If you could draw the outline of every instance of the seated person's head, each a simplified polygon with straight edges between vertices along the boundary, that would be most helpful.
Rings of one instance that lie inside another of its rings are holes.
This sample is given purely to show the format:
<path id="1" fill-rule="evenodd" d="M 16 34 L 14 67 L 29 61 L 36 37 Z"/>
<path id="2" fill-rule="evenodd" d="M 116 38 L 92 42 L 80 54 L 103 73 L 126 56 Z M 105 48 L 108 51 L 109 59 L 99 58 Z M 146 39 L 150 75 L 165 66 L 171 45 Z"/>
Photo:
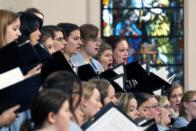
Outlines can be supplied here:
<path id="1" fill-rule="evenodd" d="M 196 119 L 196 91 L 187 91 L 187 93 L 186 91 L 182 97 L 181 102 L 180 100 L 179 115 L 181 116 L 188 120 L 189 122 L 193 119 Z"/>
<path id="2" fill-rule="evenodd" d="M 159 124 L 163 125 L 161 126 L 169 127 L 170 122 L 171 124 L 172 110 L 170 104 L 167 97 L 165 96 L 158 96 L 156 97 L 157 99 L 159 104 L 160 110 L 160 120 Z"/>
<path id="3" fill-rule="evenodd" d="M 91 79 L 89 82 L 96 84 L 96 88 L 99 90 L 101 98 L 102 105 L 104 106 L 111 102 L 114 104 L 117 104 L 117 100 L 118 101 L 116 97 L 115 96 L 115 90 L 114 88 L 108 80 L 102 79 Z"/>
<path id="4" fill-rule="evenodd" d="M 76 76 L 69 72 L 65 71 L 56 71 L 58 72 L 54 72 L 47 77 L 44 83 L 44 88 L 50 89 L 51 88 L 59 89 L 66 93 L 70 98 L 71 108 L 71 110 L 74 110 L 80 102 L 80 100 L 82 93 L 81 84 L 79 78 L 76 77 Z"/>
<path id="5" fill-rule="evenodd" d="M 119 101 L 118 104 L 121 110 L 126 114 L 133 120 L 135 120 L 139 117 L 139 113 L 137 109 L 137 102 L 133 95 L 134 94 L 128 93 L 124 93 L 119 97 Z"/>
<path id="6" fill-rule="evenodd" d="M 84 122 L 93 116 L 101 109 L 102 105 L 100 99 L 100 94 L 95 84 L 87 82 L 82 82 L 82 93 L 83 91 L 81 102 L 81 107 L 85 115 Z"/>
<path id="7" fill-rule="evenodd" d="M 176 114 L 177 116 L 179 112 L 179 106 L 181 98 L 183 94 L 183 88 L 180 84 L 176 83 L 173 83 L 171 88 L 167 90 L 167 96 L 170 103 Z"/>
<path id="8" fill-rule="evenodd" d="M 34 124 L 34 128 L 37 129 L 52 129 L 62 131 L 68 131 L 70 124 L 72 115 L 70 112 L 69 108 L 69 104 L 68 97 L 62 91 L 53 89 L 47 89 L 40 92 L 40 93 L 35 99 L 32 105 L 31 111 L 31 115 L 32 121 Z"/>
<path id="9" fill-rule="evenodd" d="M 160 114 L 158 102 L 155 97 L 149 94 L 144 93 L 140 93 L 136 95 L 136 99 L 138 103 L 138 110 L 140 114 L 140 117 L 143 117 L 147 119 L 157 119 L 159 118 L 159 114 Z"/>

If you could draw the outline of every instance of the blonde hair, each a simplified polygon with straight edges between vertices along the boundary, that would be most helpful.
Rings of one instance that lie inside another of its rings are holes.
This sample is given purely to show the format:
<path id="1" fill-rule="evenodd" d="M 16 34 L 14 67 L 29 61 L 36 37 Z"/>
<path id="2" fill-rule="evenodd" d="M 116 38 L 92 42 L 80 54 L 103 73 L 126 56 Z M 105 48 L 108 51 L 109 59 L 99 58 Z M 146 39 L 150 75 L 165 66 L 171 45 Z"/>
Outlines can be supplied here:
<path id="1" fill-rule="evenodd" d="M 166 97 L 168 96 L 155 96 L 155 97 L 157 100 L 160 107 L 163 107 L 165 102 L 168 101 L 169 102 L 168 98 Z M 168 128 L 168 123 L 165 122 L 164 119 L 163 120 L 161 116 L 160 119 L 156 122 L 162 125 L 163 126 L 167 126 Z M 162 116 L 166 115 L 161 111 L 160 110 L 160 115 Z"/>
<path id="2" fill-rule="evenodd" d="M 167 96 L 155 96 L 155 97 L 157 100 L 159 105 L 163 105 L 167 100 L 168 102 L 168 100 Z"/>
<path id="3" fill-rule="evenodd" d="M 188 102 L 192 100 L 193 96 L 196 95 L 196 91 L 187 91 L 187 93 L 186 91 L 181 99 L 179 107 L 179 115 L 185 117 L 187 119 L 188 119 L 188 115 L 186 111 L 186 108 L 184 106 L 184 102 Z"/>
<path id="4" fill-rule="evenodd" d="M 88 81 L 95 84 L 97 89 L 99 90 L 101 97 L 101 101 L 104 106 L 104 100 L 108 95 L 108 89 L 110 85 L 110 82 L 108 80 L 104 79 L 92 79 Z"/>
<path id="5" fill-rule="evenodd" d="M 129 104 L 130 100 L 135 99 L 135 98 L 132 93 L 125 93 L 121 94 L 121 96 L 119 98 L 119 100 L 118 105 L 121 110 L 125 113 L 128 114 Z"/>
<path id="6" fill-rule="evenodd" d="M 93 94 L 94 89 L 96 89 L 96 85 L 93 83 L 87 82 L 83 82 L 81 83 L 82 93 L 82 97 L 84 97 L 86 99 L 90 99 L 90 98 Z M 81 110 L 84 114 L 84 118 L 83 123 L 87 122 L 88 119 L 89 121 L 90 116 L 88 116 L 84 105 L 81 105 Z"/>
<path id="7" fill-rule="evenodd" d="M 82 96 L 86 98 L 87 99 L 88 99 L 92 96 L 93 92 L 96 87 L 97 86 L 93 83 L 87 82 L 82 82 L 82 86 L 81 84 L 82 90 Z"/>
<path id="8" fill-rule="evenodd" d="M 4 46 L 5 46 L 6 42 L 5 44 L 5 38 L 6 34 L 7 26 L 11 24 L 15 21 L 16 21 L 17 18 L 19 18 L 19 15 L 9 10 L 6 10 L 0 9 L 0 48 Z"/>

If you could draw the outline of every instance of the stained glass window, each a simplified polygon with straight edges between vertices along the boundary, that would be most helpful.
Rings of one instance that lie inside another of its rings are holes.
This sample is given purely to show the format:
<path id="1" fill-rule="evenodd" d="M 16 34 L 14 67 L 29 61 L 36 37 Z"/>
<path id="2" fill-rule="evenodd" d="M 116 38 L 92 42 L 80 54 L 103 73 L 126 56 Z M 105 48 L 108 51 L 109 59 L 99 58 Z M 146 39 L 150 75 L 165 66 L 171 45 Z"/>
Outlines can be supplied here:
<path id="1" fill-rule="evenodd" d="M 130 54 L 129 61 L 139 60 L 142 64 L 147 63 L 152 71 L 154 69 L 158 69 L 161 67 L 165 67 L 169 71 L 169 75 L 176 74 L 175 82 L 176 80 L 183 84 L 184 82 L 184 68 L 183 64 L 184 58 L 184 36 L 183 23 L 184 13 L 183 0 L 101 0 L 101 21 L 102 33 L 103 37 L 113 35 L 122 36 L 126 37 L 130 45 Z"/>

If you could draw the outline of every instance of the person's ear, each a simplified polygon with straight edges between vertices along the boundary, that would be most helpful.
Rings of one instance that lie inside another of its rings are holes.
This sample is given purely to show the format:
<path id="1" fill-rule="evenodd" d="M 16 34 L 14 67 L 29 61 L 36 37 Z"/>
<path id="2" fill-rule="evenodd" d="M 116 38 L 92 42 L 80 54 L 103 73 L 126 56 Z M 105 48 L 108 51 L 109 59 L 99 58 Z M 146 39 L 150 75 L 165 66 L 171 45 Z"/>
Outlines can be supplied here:
<path id="1" fill-rule="evenodd" d="M 186 102 L 183 102 L 183 106 L 184 106 L 186 110 L 188 108 L 188 104 L 190 103 Z"/>
<path id="2" fill-rule="evenodd" d="M 50 124 L 54 124 L 55 122 L 55 114 L 53 112 L 49 112 L 48 117 L 48 121 Z"/>
<path id="3" fill-rule="evenodd" d="M 82 106 L 83 104 L 85 108 L 87 105 L 87 98 L 83 96 L 81 98 Z"/>
<path id="4" fill-rule="evenodd" d="M 83 44 L 87 42 L 87 41 L 81 38 L 81 43 Z"/>

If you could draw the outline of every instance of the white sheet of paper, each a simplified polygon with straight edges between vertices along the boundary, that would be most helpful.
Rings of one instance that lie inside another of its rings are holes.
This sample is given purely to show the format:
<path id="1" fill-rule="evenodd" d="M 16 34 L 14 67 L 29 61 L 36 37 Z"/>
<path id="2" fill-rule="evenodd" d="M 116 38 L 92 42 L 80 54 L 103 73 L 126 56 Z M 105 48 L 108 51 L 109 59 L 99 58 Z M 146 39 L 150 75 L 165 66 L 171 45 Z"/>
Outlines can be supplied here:
<path id="1" fill-rule="evenodd" d="M 123 76 L 119 77 L 115 79 L 114 78 L 114 82 L 115 82 L 123 89 L 124 89 L 123 80 Z"/>
<path id="2" fill-rule="evenodd" d="M 124 70 L 123 65 L 120 65 L 120 66 L 114 69 L 113 71 L 119 75 L 122 74 L 124 74 Z"/>
<path id="3" fill-rule="evenodd" d="M 160 68 L 161 69 L 154 71 L 156 72 L 152 72 L 164 80 L 167 81 L 167 77 L 169 73 L 166 69 L 167 68 L 164 67 Z"/>
<path id="4" fill-rule="evenodd" d="M 104 114 L 96 121 L 87 129 L 85 130 L 88 131 L 142 131 L 146 128 L 142 127 L 139 127 L 130 120 L 125 116 L 120 111 L 113 107 L 114 108 L 112 108 Z"/>
<path id="5" fill-rule="evenodd" d="M 4 73 L 0 74 L 0 90 L 4 89 L 5 88 L 21 81 L 24 80 L 24 77 L 19 67 L 15 68 L 11 70 Z"/>
<path id="6" fill-rule="evenodd" d="M 147 64 L 143 64 L 142 66 L 145 71 L 147 67 Z"/>
<path id="7" fill-rule="evenodd" d="M 158 89 L 158 90 L 153 91 L 153 94 L 156 95 L 160 96 L 162 92 L 162 89 Z"/>

